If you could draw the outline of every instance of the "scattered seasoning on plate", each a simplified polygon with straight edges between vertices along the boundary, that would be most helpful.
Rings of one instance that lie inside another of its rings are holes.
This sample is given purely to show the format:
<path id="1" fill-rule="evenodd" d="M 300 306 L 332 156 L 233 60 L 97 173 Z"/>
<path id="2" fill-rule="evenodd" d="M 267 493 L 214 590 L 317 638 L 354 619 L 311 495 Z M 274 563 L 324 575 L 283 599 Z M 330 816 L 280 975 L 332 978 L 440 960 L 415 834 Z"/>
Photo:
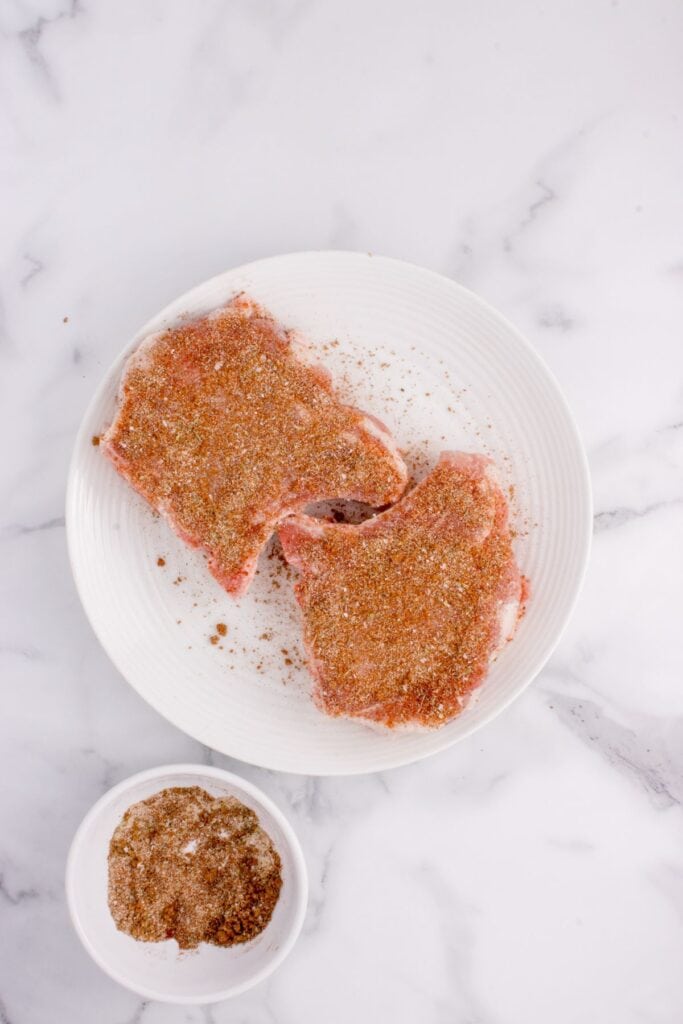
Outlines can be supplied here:
<path id="1" fill-rule="evenodd" d="M 227 625 L 221 622 L 216 624 L 216 631 L 219 636 L 224 637 L 227 635 Z"/>
<path id="2" fill-rule="evenodd" d="M 91 441 L 92 445 L 96 447 L 99 446 L 100 442 L 100 436 L 98 435 L 93 435 L 91 439 Z"/>
<path id="3" fill-rule="evenodd" d="M 202 941 L 223 947 L 248 942 L 262 932 L 270 920 L 282 889 L 281 860 L 269 836 L 260 825 L 257 815 L 234 797 L 213 797 L 201 787 L 170 787 L 128 808 L 111 839 L 108 858 L 108 905 L 117 928 L 140 941 L 158 942 L 174 938 L 181 949 L 195 949 Z"/>
<path id="4" fill-rule="evenodd" d="M 160 567 L 164 567 L 166 563 L 164 558 L 162 556 L 158 556 L 156 564 Z"/>

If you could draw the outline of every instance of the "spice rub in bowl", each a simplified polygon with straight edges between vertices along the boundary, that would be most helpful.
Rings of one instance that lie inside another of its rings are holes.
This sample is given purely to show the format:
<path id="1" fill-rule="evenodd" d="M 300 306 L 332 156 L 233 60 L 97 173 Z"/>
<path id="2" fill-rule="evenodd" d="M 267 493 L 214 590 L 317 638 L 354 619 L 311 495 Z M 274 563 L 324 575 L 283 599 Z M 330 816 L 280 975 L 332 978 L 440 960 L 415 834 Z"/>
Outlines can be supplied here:
<path id="1" fill-rule="evenodd" d="M 267 928 L 282 888 L 281 860 L 270 837 L 261 826 L 256 813 L 234 797 L 214 797 L 199 786 L 167 788 L 127 808 L 110 841 L 108 860 L 108 903 L 116 927 L 139 941 L 154 942 L 175 939 L 181 949 L 194 949 L 202 942 L 225 947 L 248 942 Z"/>

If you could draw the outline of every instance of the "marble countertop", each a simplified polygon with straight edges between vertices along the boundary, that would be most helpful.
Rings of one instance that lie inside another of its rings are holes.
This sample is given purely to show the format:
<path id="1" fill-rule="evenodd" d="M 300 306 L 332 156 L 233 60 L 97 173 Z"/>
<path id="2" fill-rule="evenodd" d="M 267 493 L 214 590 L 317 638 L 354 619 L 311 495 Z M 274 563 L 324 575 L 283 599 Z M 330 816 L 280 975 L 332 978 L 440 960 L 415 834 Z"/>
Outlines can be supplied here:
<path id="1" fill-rule="evenodd" d="M 3 699 L 0 727 L 0 1021 L 4 1024 L 224 1024 L 345 1024 L 349 1021 L 450 1024 L 673 1024 L 683 1019 L 683 699 L 681 646 L 683 371 L 683 6 L 676 0 L 455 1 L 210 0 L 200 5 L 173 0 L 7 0 L 0 13 L 0 166 L 3 213 L 0 342 L 2 461 L 0 635 Z M 260 256 L 315 247 L 368 250 L 425 264 L 475 289 L 521 327 L 554 370 L 575 412 L 590 458 L 596 501 L 594 553 L 580 604 L 554 658 L 522 698 L 485 730 L 424 763 L 375 776 L 322 780 L 264 772 L 213 754 L 159 718 L 124 682 L 97 643 L 76 596 L 66 556 L 63 511 L 66 470 L 78 420 L 105 367 L 139 325 L 180 292 L 217 272 Z M 311 900 L 302 938 L 286 964 L 267 982 L 235 1001 L 205 1010 L 143 1003 L 108 979 L 87 957 L 69 923 L 63 892 L 64 861 L 72 834 L 90 804 L 118 779 L 159 762 L 212 760 L 262 785 L 287 814 L 302 840 L 310 872 Z"/>

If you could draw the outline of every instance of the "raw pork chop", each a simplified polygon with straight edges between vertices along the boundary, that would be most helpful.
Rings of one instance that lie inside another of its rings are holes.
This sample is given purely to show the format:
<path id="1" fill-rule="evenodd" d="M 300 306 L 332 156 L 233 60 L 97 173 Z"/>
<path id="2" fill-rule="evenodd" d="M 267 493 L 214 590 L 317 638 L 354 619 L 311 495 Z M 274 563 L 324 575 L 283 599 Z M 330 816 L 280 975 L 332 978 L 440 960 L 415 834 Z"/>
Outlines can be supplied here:
<path id="1" fill-rule="evenodd" d="M 491 461 L 479 455 L 444 453 L 433 471 L 392 508 L 357 526 L 326 522 L 299 514 L 280 526 L 279 534 L 287 560 L 301 571 L 295 590 L 304 616 L 304 635 L 310 668 L 315 679 L 314 700 L 325 713 L 368 719 L 387 726 L 440 726 L 460 712 L 467 694 L 482 681 L 493 657 L 513 635 L 525 601 L 526 585 L 513 555 L 506 498 L 493 478 Z"/>
<path id="2" fill-rule="evenodd" d="M 380 507 L 398 498 L 406 486 L 406 468 L 386 428 L 373 418 L 339 402 L 326 371 L 303 361 L 304 350 L 262 309 L 242 295 L 207 316 L 147 337 L 129 360 L 121 383 L 117 416 L 102 440 L 104 450 L 121 474 L 162 514 L 185 541 L 208 552 L 210 570 L 230 594 L 243 593 L 254 573 L 258 554 L 280 519 L 314 501 L 342 496 Z"/>

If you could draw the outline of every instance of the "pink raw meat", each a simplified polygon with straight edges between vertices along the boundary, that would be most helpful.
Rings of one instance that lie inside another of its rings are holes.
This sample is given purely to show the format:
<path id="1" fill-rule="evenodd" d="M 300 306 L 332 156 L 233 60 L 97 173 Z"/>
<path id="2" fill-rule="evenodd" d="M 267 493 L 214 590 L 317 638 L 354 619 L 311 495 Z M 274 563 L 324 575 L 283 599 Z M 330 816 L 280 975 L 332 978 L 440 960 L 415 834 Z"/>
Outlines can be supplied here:
<path id="1" fill-rule="evenodd" d="M 309 666 L 315 680 L 314 699 L 328 715 L 356 717 L 389 726 L 438 727 L 459 713 L 468 694 L 483 681 L 492 659 L 514 633 L 529 590 L 513 553 L 506 498 L 494 478 L 491 460 L 478 455 L 444 452 L 434 470 L 393 507 L 357 526 L 328 522 L 298 514 L 278 528 L 285 556 L 301 573 L 295 589 L 302 611 Z"/>
<path id="2" fill-rule="evenodd" d="M 355 499 L 378 508 L 399 498 L 408 480 L 405 465 L 388 431 L 379 421 L 338 400 L 327 372 L 305 361 L 305 350 L 260 307 L 242 294 L 217 311 L 146 338 L 128 361 L 121 382 L 116 418 L 102 439 L 102 447 L 117 469 L 188 544 L 206 550 L 210 570 L 229 593 L 242 594 L 253 575 L 259 553 L 279 521 L 314 501 L 332 498 Z"/>

